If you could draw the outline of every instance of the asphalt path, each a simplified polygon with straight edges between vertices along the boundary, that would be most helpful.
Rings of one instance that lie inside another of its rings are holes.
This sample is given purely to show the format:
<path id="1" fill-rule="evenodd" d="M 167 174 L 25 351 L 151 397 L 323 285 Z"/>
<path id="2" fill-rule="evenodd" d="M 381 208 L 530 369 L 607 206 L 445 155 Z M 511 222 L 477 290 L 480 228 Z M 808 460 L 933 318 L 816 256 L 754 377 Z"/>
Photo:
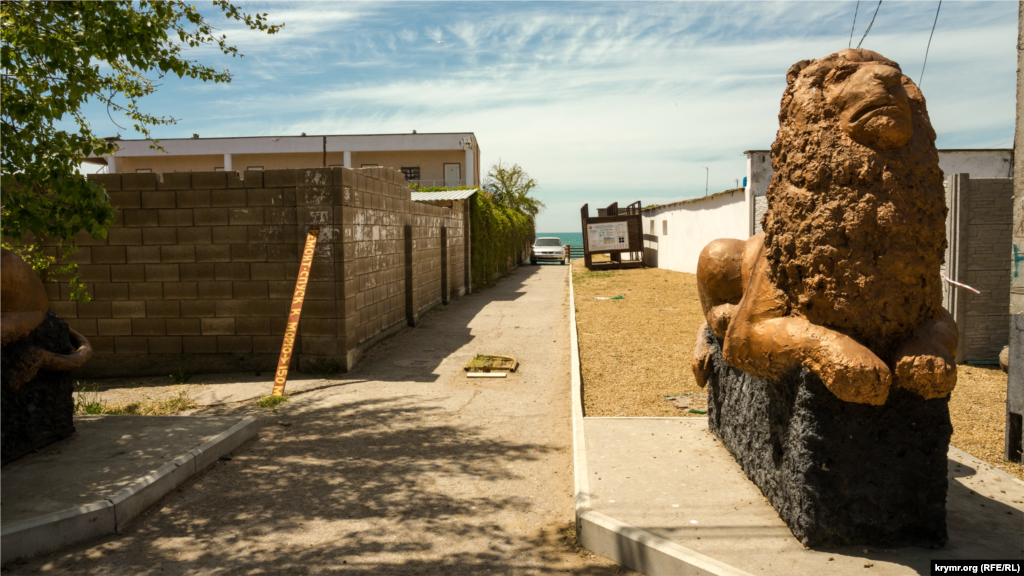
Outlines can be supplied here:
<path id="1" fill-rule="evenodd" d="M 567 266 L 522 266 L 488 290 L 456 299 L 426 315 L 419 327 L 405 330 L 371 350 L 353 372 L 306 386 L 274 411 L 256 407 L 252 400 L 204 407 L 196 415 L 258 414 L 262 428 L 258 438 L 173 492 L 118 534 L 7 568 L 6 572 L 93 575 L 252 574 L 619 574 L 625 569 L 572 546 L 573 520 Z M 504 379 L 468 379 L 462 368 L 476 353 L 512 355 L 521 361 L 520 370 Z"/>

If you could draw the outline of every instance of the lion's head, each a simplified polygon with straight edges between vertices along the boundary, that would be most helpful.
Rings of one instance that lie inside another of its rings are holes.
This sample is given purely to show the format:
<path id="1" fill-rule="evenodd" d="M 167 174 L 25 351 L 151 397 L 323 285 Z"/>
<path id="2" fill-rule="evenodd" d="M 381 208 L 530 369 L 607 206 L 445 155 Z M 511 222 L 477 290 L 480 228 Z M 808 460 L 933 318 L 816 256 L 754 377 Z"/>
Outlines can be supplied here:
<path id="1" fill-rule="evenodd" d="M 787 297 L 791 312 L 853 336 L 882 357 L 923 320 L 935 317 L 941 305 L 940 267 L 945 245 L 945 200 L 937 153 L 923 95 L 895 62 L 869 50 L 845 50 L 820 59 L 798 63 L 789 70 L 779 116 L 780 127 L 771 152 L 775 174 L 767 192 L 769 206 L 763 220 L 771 280 Z"/>

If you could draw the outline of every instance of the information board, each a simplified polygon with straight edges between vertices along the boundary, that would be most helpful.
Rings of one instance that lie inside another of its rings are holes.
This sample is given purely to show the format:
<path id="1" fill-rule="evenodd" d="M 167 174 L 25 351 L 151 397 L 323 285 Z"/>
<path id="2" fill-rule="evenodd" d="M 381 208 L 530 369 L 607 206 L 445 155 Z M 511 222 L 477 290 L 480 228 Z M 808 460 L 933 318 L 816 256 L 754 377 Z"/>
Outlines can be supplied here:
<path id="1" fill-rule="evenodd" d="M 599 252 L 611 250 L 627 250 L 630 248 L 628 234 L 628 222 L 617 222 L 594 224 L 587 224 L 588 243 L 590 252 Z"/>

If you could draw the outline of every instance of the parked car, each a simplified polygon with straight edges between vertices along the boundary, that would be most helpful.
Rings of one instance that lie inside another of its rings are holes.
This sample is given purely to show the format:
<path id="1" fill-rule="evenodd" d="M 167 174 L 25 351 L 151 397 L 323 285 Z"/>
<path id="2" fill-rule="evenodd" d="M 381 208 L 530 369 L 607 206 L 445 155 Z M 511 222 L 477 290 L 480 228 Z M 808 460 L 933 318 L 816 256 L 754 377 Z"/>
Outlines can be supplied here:
<path id="1" fill-rule="evenodd" d="M 539 261 L 555 262 L 559 262 L 563 265 L 567 264 L 569 260 L 569 254 L 567 246 L 563 245 L 559 238 L 548 237 L 546 238 L 537 238 L 534 243 L 531 250 L 531 264 L 536 265 Z"/>

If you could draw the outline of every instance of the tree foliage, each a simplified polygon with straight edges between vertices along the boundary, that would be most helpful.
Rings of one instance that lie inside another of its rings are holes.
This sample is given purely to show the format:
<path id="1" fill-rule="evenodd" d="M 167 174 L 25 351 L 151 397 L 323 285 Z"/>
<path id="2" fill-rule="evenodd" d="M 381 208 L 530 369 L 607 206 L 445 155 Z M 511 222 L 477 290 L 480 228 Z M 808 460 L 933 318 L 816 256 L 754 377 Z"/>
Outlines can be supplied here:
<path id="1" fill-rule="evenodd" d="M 79 174 L 78 167 L 83 157 L 114 153 L 117 144 L 95 136 L 81 108 L 90 101 L 105 104 L 109 115 L 125 116 L 135 130 L 150 139 L 150 126 L 176 123 L 175 118 L 150 114 L 139 108 L 139 100 L 157 90 L 157 81 L 168 74 L 217 83 L 231 81 L 231 74 L 184 57 L 186 49 L 212 45 L 225 55 L 242 56 L 194 7 L 180 0 L 164 1 L 47 2 L 4 0 L 0 5 L 0 51 L 2 115 L 2 170 L 0 176 L 3 235 L 17 242 L 29 231 L 37 237 L 50 237 L 72 245 L 77 234 L 83 230 L 95 238 L 103 238 L 115 215 L 105 191 Z M 272 34 L 284 25 L 269 24 L 266 14 L 246 14 L 225 0 L 212 2 L 230 20 L 241 22 L 250 28 Z"/>
<path id="2" fill-rule="evenodd" d="M 494 202 L 532 217 L 536 217 L 545 207 L 544 203 L 537 199 L 530 196 L 531 191 L 539 186 L 537 182 L 523 169 L 517 164 L 507 165 L 499 159 L 497 163 L 493 164 L 488 171 L 483 188 Z"/>
<path id="3" fill-rule="evenodd" d="M 2 134 L 4 234 L 16 240 L 26 231 L 70 241 L 81 229 L 99 239 L 113 220 L 113 211 L 102 188 L 78 175 L 78 165 L 84 156 L 113 153 L 116 145 L 94 135 L 80 108 L 91 99 L 104 103 L 109 111 L 127 115 L 136 131 L 150 139 L 149 126 L 175 123 L 175 118 L 148 114 L 139 108 L 139 99 L 154 92 L 157 85 L 146 74 L 155 73 L 158 79 L 168 74 L 215 82 L 230 82 L 231 74 L 182 57 L 184 49 L 213 44 L 225 55 L 240 56 L 236 48 L 228 44 L 194 7 L 181 1 L 141 2 L 53 2 L 5 1 L 2 5 Z M 246 15 L 224 0 L 214 2 L 228 18 L 241 21 L 253 29 L 274 33 L 281 27 L 268 24 L 265 15 Z M 58 123 L 73 118 L 77 131 L 63 130 Z"/>
<path id="4" fill-rule="evenodd" d="M 472 241 L 471 245 L 472 283 L 473 290 L 481 290 L 491 285 L 499 278 L 528 257 L 528 251 L 535 235 L 534 218 L 520 211 L 492 201 L 489 195 L 478 193 L 471 197 L 471 229 Z"/>

